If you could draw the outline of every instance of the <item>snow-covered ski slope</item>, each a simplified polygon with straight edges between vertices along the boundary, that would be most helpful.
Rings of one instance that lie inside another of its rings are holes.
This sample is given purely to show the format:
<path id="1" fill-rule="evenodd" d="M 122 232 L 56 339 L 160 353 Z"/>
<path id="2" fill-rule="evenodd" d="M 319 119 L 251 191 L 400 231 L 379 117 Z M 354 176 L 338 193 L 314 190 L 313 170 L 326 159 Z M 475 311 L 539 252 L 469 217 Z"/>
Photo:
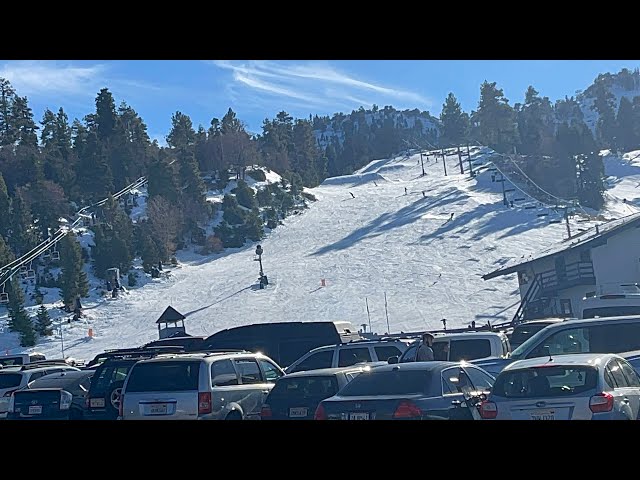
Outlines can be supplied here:
<path id="1" fill-rule="evenodd" d="M 391 332 L 442 327 L 441 319 L 447 319 L 447 327 L 512 319 L 519 300 L 515 274 L 484 282 L 480 277 L 510 260 L 533 254 L 567 237 L 565 223 L 548 223 L 554 213 L 527 199 L 510 208 L 503 206 L 502 186 L 492 180 L 488 169 L 474 178 L 460 174 L 457 154 L 447 157 L 448 176 L 444 177 L 441 157 L 436 164 L 431 154 L 425 164 L 426 176 L 421 176 L 420 155 L 414 155 L 374 161 L 353 175 L 329 179 L 320 187 L 308 190 L 318 198 L 304 213 L 289 217 L 263 240 L 263 266 L 271 284 L 264 290 L 257 289 L 259 266 L 254 260 L 255 244 L 205 257 L 195 254 L 178 254 L 181 264 L 165 279 L 151 281 L 114 301 L 84 302 L 86 320 L 64 326 L 65 355 L 87 359 L 106 349 L 137 346 L 158 337 L 155 321 L 169 304 L 187 316 L 186 327 L 189 334 L 208 335 L 224 328 L 258 322 L 329 320 L 347 320 L 358 326 L 368 321 L 365 301 L 367 297 L 373 331 L 386 332 L 385 292 Z M 618 188 L 640 184 L 640 168 L 625 160 L 607 157 L 607 169 L 614 171 L 611 194 L 624 198 Z M 54 357 L 60 357 L 60 337 L 44 339 L 33 349 Z M 20 351 L 15 334 L 1 334 L 0 350 Z M 475 148 L 472 152 L 476 165 L 483 164 L 488 150 Z M 572 229 L 591 227 L 594 222 L 579 222 L 577 217 L 571 220 Z M 609 217 L 617 218 L 627 213 L 615 202 Z M 93 329 L 93 339 L 87 337 L 88 327 Z"/>

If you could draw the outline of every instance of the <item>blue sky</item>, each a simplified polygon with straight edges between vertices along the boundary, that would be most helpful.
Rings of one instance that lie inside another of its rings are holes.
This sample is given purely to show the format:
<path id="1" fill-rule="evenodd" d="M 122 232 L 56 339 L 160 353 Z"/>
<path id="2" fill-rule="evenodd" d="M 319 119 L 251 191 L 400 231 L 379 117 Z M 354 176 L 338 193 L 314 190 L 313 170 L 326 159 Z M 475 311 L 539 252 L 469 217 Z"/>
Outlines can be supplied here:
<path id="1" fill-rule="evenodd" d="M 543 95 L 554 101 L 588 86 L 599 73 L 616 72 L 625 67 L 632 69 L 640 66 L 640 61 L 602 60 L 439 60 L 435 61 L 375 60 L 308 61 L 302 60 L 258 61 L 192 61 L 126 60 L 118 61 L 0 61 L 0 77 L 8 78 L 21 96 L 27 96 L 36 117 L 40 121 L 45 108 L 56 110 L 62 105 L 72 121 L 95 110 L 94 99 L 100 88 L 107 87 L 113 92 L 117 104 L 124 100 L 140 114 L 148 126 L 149 135 L 162 143 L 171 126 L 171 115 L 178 110 L 189 115 L 196 127 L 201 123 L 207 129 L 213 117 L 221 118 L 230 106 L 251 132 L 261 132 L 262 121 L 284 110 L 296 117 L 308 117 L 310 113 L 322 115 L 364 107 L 392 105 L 397 108 L 418 108 L 439 116 L 444 99 L 449 92 L 454 93 L 466 111 L 476 108 L 479 100 L 479 87 L 483 80 L 496 81 L 512 105 L 522 101 L 527 87 L 531 84 Z"/>

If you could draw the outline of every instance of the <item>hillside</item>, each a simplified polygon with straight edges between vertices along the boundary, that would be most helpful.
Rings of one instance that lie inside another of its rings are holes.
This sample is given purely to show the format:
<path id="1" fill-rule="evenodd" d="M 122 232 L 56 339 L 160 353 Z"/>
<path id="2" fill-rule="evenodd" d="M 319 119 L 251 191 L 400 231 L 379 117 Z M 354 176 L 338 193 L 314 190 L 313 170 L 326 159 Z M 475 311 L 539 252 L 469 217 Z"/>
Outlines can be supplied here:
<path id="1" fill-rule="evenodd" d="M 391 331 L 442 327 L 441 320 L 446 317 L 449 327 L 468 325 L 473 320 L 478 322 L 510 320 L 518 303 L 517 282 L 514 275 L 486 282 L 479 277 L 513 258 L 531 254 L 566 237 L 565 224 L 552 224 L 536 214 L 548 209 L 524 209 L 531 199 L 510 209 L 503 206 L 501 190 L 487 169 L 473 179 L 457 170 L 457 155 L 448 157 L 448 177 L 443 176 L 442 161 L 429 160 L 425 166 L 427 175 L 421 178 L 420 155 L 414 155 L 374 161 L 354 174 L 327 180 L 323 185 L 309 191 L 318 198 L 304 213 L 289 217 L 261 242 L 264 249 L 263 262 L 270 284 L 264 291 L 257 288 L 258 266 L 253 260 L 255 244 L 204 257 L 187 251 L 178 255 L 181 265 L 161 279 L 155 279 L 114 301 L 85 301 L 85 320 L 64 325 L 65 355 L 86 359 L 105 349 L 138 345 L 158 337 L 155 321 L 168 304 L 185 314 L 188 333 L 207 336 L 222 328 L 257 322 L 315 320 L 348 320 L 357 325 L 368 323 L 365 300 L 368 299 L 373 331 L 386 332 L 385 292 Z M 624 185 L 626 196 L 630 185 L 640 183 L 634 164 L 626 159 L 608 156 L 605 165 L 613 174 L 611 195 L 620 196 Z M 60 356 L 61 341 L 58 334 L 34 347 L 50 356 Z M 15 334 L 0 334 L 1 350 L 20 351 Z M 477 148 L 472 151 L 475 165 L 481 165 L 491 151 Z M 607 205 L 613 218 L 624 213 L 617 200 Z M 577 218 L 572 220 L 572 228 L 586 228 L 594 223 L 577 223 Z M 88 328 L 93 328 L 93 339 L 87 337 Z"/>

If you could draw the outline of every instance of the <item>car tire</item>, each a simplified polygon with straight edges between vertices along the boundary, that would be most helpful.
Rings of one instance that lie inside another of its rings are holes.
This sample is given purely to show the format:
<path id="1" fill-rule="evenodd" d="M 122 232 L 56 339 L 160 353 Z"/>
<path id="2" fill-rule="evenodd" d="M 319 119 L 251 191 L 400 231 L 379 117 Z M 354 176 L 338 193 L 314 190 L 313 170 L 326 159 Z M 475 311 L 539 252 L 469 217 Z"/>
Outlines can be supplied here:
<path id="1" fill-rule="evenodd" d="M 242 414 L 237 411 L 233 411 L 229 413 L 225 419 L 226 420 L 243 420 Z"/>
<path id="2" fill-rule="evenodd" d="M 121 395 L 122 389 L 124 382 L 115 382 L 110 388 L 106 397 L 106 418 L 112 420 L 118 419 L 119 411 L 119 400 Z"/>

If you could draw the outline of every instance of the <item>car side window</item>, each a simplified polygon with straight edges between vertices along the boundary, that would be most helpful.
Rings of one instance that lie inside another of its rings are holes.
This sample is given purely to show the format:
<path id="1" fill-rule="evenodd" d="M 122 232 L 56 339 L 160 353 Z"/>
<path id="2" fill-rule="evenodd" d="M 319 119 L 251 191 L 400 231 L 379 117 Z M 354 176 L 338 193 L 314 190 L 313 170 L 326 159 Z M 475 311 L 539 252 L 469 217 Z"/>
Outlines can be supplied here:
<path id="1" fill-rule="evenodd" d="M 241 384 L 252 384 L 263 383 L 262 376 L 258 365 L 255 359 L 236 359 L 235 362 L 241 380 Z"/>
<path id="2" fill-rule="evenodd" d="M 312 354 L 302 361 L 292 369 L 290 373 L 301 371 L 312 370 L 332 367 L 332 363 L 334 351 L 335 350 L 331 349 L 317 352 Z"/>
<path id="3" fill-rule="evenodd" d="M 219 360 L 212 363 L 211 368 L 211 378 L 212 386 L 223 386 L 238 385 L 238 379 L 236 371 L 231 360 L 227 359 Z"/>
<path id="4" fill-rule="evenodd" d="M 460 369 L 458 367 L 454 367 L 442 371 L 442 387 L 444 395 L 453 394 L 459 394 L 458 386 L 459 374 Z"/>
<path id="5" fill-rule="evenodd" d="M 267 383 L 275 383 L 282 375 L 281 371 L 273 364 L 269 361 L 264 359 L 258 359 L 264 373 L 265 379 Z"/>
<path id="6" fill-rule="evenodd" d="M 604 374 L 604 378 L 606 383 L 609 387 L 614 389 L 617 386 L 609 367 L 610 366 L 606 366 L 605 369 Z"/>
<path id="7" fill-rule="evenodd" d="M 610 370 L 612 376 L 618 388 L 623 388 L 628 387 L 627 381 L 622 372 L 621 367 L 615 359 L 613 359 L 609 362 L 608 366 Z"/>
<path id="8" fill-rule="evenodd" d="M 640 387 L 640 380 L 637 374 L 633 368 L 626 361 L 622 360 L 618 360 L 617 362 L 620 366 L 623 374 L 627 381 L 628 386 L 633 387 Z"/>
<path id="9" fill-rule="evenodd" d="M 29 378 L 29 383 L 45 375 L 45 374 L 44 370 L 43 372 L 34 372 Z"/>
<path id="10" fill-rule="evenodd" d="M 472 383 L 477 390 L 490 390 L 492 387 L 494 382 L 492 378 L 487 374 L 481 370 L 473 367 L 466 367 L 465 369 Z"/>
<path id="11" fill-rule="evenodd" d="M 386 346 L 375 346 L 374 348 L 378 361 L 387 361 L 390 357 L 399 356 L 403 353 L 395 346 L 390 345 Z"/>
<path id="12" fill-rule="evenodd" d="M 371 356 L 368 347 L 360 347 L 356 348 L 343 348 L 339 350 L 339 356 L 338 367 L 347 367 L 353 365 L 357 363 L 366 362 L 371 362 Z"/>
<path id="13" fill-rule="evenodd" d="M 409 347 L 401 356 L 401 360 L 404 364 L 406 362 L 411 362 L 415 360 L 416 355 L 418 347 L 420 343 L 416 342 L 410 346 Z"/>

